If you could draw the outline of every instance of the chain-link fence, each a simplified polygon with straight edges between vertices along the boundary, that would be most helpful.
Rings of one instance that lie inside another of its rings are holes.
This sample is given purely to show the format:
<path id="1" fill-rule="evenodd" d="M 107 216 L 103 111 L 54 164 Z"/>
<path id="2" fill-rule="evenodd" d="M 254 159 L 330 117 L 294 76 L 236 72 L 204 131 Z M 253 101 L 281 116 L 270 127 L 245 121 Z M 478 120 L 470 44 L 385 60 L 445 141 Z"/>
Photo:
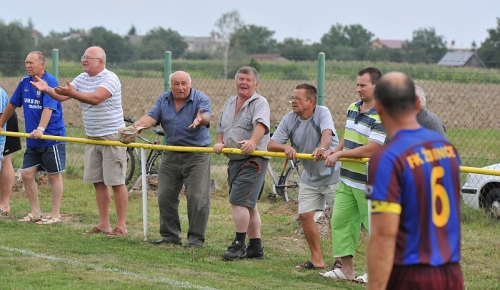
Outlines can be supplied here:
<path id="1" fill-rule="evenodd" d="M 467 70 L 463 68 L 446 68 L 445 73 L 433 74 L 433 69 L 430 65 L 428 73 L 421 64 L 418 72 L 409 64 L 391 64 L 390 69 L 406 72 L 414 79 L 415 83 L 425 90 L 427 101 L 427 109 L 437 114 L 446 126 L 448 139 L 458 148 L 464 166 L 480 167 L 500 163 L 500 120 L 494 109 L 500 104 L 500 73 L 492 70 Z M 316 63 L 312 62 L 281 64 L 280 69 L 271 69 L 269 64 L 262 64 L 261 79 L 257 91 L 268 99 L 271 109 L 271 121 L 274 129 L 284 115 L 292 109 L 287 100 L 296 85 L 303 82 L 317 85 Z M 339 135 L 343 134 L 346 118 L 346 111 L 349 104 L 359 100 L 356 90 L 356 79 L 358 70 L 371 66 L 379 67 L 383 74 L 388 66 L 381 62 L 352 62 L 350 67 L 338 62 L 327 62 L 325 81 L 325 105 L 330 109 Z M 107 68 L 117 73 L 121 80 L 124 115 L 135 120 L 147 113 L 157 98 L 164 90 L 163 70 L 154 70 L 125 68 L 108 63 Z M 212 123 L 216 122 L 224 103 L 230 95 L 237 94 L 234 79 L 222 79 L 220 71 L 188 70 L 193 80 L 192 86 L 208 95 L 212 101 Z M 465 172 L 461 178 L 468 188 L 463 195 L 465 204 L 474 207 L 489 207 L 500 208 L 500 177 L 471 175 L 467 180 Z M 85 138 L 82 121 L 80 104 L 76 101 L 71 100 L 63 103 L 64 116 L 68 136 Z M 67 145 L 67 174 L 82 175 L 84 145 L 72 143 Z M 218 185 L 226 186 L 226 157 L 213 155 L 212 162 L 212 174 Z M 77 64 L 59 64 L 59 83 L 64 84 L 82 71 Z M 13 77 L 0 77 L 0 85 L 10 96 L 14 91 L 21 76 Z M 17 153 L 13 159 L 15 167 L 21 167 L 22 153 Z M 279 171 L 283 160 L 272 160 L 273 168 Z M 20 125 L 24 124 L 22 109 L 17 109 Z M 0 65 L 16 65 L 22 67 L 23 63 L 15 64 L 6 62 Z M 266 185 L 265 193 L 270 190 L 271 180 Z M 172 70 L 183 69 L 173 63 Z M 337 66 L 343 66 L 340 71 Z"/>

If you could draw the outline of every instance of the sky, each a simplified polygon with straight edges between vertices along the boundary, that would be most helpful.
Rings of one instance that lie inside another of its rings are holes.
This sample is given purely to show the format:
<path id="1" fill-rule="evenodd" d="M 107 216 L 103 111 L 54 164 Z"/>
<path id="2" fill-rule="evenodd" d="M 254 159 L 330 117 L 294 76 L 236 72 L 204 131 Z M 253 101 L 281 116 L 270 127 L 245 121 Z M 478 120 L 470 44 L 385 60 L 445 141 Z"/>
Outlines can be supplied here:
<path id="1" fill-rule="evenodd" d="M 70 28 L 87 30 L 98 25 L 121 35 L 126 35 L 133 24 L 138 35 L 143 35 L 153 28 L 161 27 L 174 30 L 183 36 L 209 36 L 216 22 L 223 14 L 234 10 L 238 11 L 244 24 L 263 26 L 274 32 L 273 38 L 281 41 L 286 38 L 297 38 L 309 43 L 319 42 L 322 36 L 330 30 L 331 26 L 337 24 L 346 25 L 359 24 L 374 34 L 374 38 L 397 40 L 411 40 L 414 30 L 425 28 L 434 28 L 437 35 L 442 36 L 449 45 L 454 39 L 456 48 L 470 48 L 473 41 L 479 46 L 488 36 L 487 29 L 497 29 L 497 18 L 500 18 L 500 0 L 386 0 L 382 1 L 368 0 L 254 0 L 248 1 L 226 0 L 72 0 L 49 0 L 45 1 L 25 0 L 20 1 L 6 0 L 1 3 L 0 17 L 6 25 L 17 20 L 26 26 L 30 18 L 36 29 L 46 36 L 50 31 L 67 32 Z"/>

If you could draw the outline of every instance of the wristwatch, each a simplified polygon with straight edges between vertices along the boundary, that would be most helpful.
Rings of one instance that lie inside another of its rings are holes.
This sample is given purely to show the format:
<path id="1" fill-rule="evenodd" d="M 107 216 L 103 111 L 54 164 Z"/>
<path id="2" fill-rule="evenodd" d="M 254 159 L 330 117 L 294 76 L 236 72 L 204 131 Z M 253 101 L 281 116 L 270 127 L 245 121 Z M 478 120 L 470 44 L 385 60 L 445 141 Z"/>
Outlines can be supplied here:
<path id="1" fill-rule="evenodd" d="M 40 126 L 36 128 L 38 129 L 37 130 L 41 131 L 42 132 L 46 131 L 45 130 L 45 128 Z"/>

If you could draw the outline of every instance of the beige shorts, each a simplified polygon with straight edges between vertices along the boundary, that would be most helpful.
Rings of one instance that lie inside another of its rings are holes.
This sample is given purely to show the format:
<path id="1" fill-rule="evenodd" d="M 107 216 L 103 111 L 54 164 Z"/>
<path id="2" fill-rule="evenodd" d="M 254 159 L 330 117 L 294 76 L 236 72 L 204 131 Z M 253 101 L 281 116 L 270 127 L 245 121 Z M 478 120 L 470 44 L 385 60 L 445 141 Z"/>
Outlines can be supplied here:
<path id="1" fill-rule="evenodd" d="M 105 185 L 109 186 L 113 186 L 125 184 L 125 178 L 127 162 L 126 159 L 126 147 L 101 145 L 86 144 L 85 151 L 84 172 L 83 183 L 97 183 L 104 182 Z M 113 141 L 118 140 L 118 134 L 113 134 L 100 137 L 88 137 L 86 138 L 97 140 L 111 140 Z"/>
<path id="2" fill-rule="evenodd" d="M 309 212 L 313 211 L 324 210 L 327 204 L 331 206 L 333 205 L 335 191 L 339 183 L 335 183 L 335 184 L 316 187 L 308 185 L 302 182 L 299 182 L 299 189 L 298 202 L 299 200 L 298 213 L 300 214 Z"/>

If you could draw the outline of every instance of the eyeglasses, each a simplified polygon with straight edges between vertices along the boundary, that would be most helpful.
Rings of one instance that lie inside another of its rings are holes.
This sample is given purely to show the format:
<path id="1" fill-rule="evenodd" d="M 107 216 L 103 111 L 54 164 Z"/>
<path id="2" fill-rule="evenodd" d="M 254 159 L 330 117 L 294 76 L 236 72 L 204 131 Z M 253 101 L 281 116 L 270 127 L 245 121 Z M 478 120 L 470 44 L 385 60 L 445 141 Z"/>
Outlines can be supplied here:
<path id="1" fill-rule="evenodd" d="M 292 96 L 288 98 L 289 103 L 296 102 L 298 102 L 300 100 L 306 100 L 311 98 L 303 98 Z"/>
<path id="2" fill-rule="evenodd" d="M 101 58 L 93 57 L 86 56 L 85 55 L 81 57 L 81 61 L 95 59 L 99 59 Z"/>

